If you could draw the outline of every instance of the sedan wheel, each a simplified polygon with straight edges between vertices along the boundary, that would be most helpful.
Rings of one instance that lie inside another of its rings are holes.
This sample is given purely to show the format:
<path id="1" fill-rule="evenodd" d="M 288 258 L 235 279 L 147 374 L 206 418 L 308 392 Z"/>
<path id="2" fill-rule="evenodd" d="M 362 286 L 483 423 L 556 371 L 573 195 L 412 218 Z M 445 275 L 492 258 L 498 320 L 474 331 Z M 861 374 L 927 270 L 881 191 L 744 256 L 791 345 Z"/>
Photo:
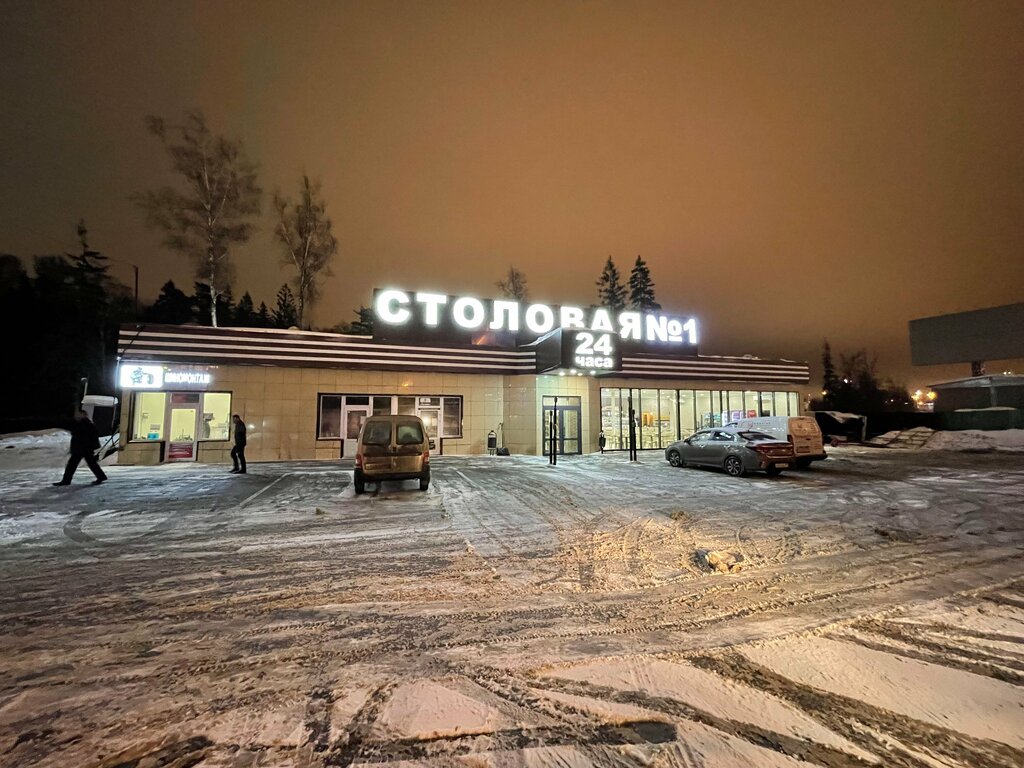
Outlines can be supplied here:
<path id="1" fill-rule="evenodd" d="M 671 466 L 676 467 L 684 467 L 684 462 L 679 451 L 673 450 L 668 453 L 668 460 Z"/>
<path id="2" fill-rule="evenodd" d="M 725 459 L 724 467 L 725 471 L 731 476 L 736 477 L 742 477 L 745 473 L 742 460 L 738 457 L 734 456 L 730 456 Z"/>

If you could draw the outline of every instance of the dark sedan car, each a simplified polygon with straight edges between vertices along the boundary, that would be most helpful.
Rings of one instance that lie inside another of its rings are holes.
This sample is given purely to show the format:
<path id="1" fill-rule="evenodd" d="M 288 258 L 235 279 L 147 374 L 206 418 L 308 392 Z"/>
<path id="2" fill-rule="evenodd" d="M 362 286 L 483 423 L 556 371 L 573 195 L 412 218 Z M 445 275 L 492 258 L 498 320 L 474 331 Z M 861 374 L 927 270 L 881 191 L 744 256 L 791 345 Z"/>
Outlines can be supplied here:
<path id="1" fill-rule="evenodd" d="M 763 471 L 770 476 L 776 476 L 785 468 L 792 466 L 795 461 L 793 447 L 790 443 L 760 432 L 725 427 L 701 430 L 684 440 L 673 443 L 666 448 L 665 457 L 673 467 L 706 466 L 721 468 L 732 476 L 739 477 L 751 471 Z"/>

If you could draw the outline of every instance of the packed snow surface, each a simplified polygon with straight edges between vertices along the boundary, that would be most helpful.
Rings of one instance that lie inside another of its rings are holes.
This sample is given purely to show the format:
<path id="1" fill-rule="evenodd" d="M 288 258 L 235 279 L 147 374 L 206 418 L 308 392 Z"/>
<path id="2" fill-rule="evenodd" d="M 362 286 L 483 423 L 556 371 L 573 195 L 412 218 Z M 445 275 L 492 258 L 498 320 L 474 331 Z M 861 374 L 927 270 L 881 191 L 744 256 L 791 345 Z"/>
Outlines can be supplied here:
<path id="1" fill-rule="evenodd" d="M 53 462 L 0 474 L 0 766 L 82 767 L 315 768 L 353 765 L 603 767 L 871 766 L 1022 766 L 1024 760 L 1024 456 L 1014 453 L 933 451 L 844 446 L 808 471 L 734 478 L 721 471 L 671 468 L 660 454 L 565 457 L 554 468 L 538 457 L 434 457 L 430 489 L 394 482 L 354 495 L 351 463 L 252 463 L 246 476 L 230 475 L 226 465 L 111 466 L 109 482 L 93 488 L 88 473 L 68 487 L 52 488 L 67 440 L 36 434 L 15 437 L 23 455 L 52 438 Z M 709 573 L 698 554 L 711 549 L 744 557 L 740 573 Z"/>

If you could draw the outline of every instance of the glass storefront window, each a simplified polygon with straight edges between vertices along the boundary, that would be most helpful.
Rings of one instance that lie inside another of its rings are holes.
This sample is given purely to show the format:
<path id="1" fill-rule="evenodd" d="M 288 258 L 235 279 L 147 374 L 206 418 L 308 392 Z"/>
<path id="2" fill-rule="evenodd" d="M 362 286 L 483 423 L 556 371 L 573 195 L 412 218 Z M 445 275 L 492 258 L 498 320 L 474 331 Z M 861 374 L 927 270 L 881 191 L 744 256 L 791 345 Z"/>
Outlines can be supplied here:
<path id="1" fill-rule="evenodd" d="M 639 428 L 638 441 L 638 449 L 652 449 L 660 446 L 659 427 L 659 402 L 658 389 L 643 389 L 640 393 L 640 400 L 639 405 L 634 401 L 634 408 L 637 412 L 637 419 Z"/>
<path id="2" fill-rule="evenodd" d="M 773 398 L 773 392 L 761 392 L 760 397 L 761 403 L 760 412 L 762 416 L 772 416 L 776 415 Z"/>
<path id="3" fill-rule="evenodd" d="M 694 391 L 690 390 L 678 390 L 681 437 L 685 438 L 696 432 L 695 407 L 695 400 Z"/>
<path id="4" fill-rule="evenodd" d="M 462 397 L 444 397 L 443 402 L 442 425 L 442 437 L 447 438 L 455 438 L 462 437 Z"/>
<path id="5" fill-rule="evenodd" d="M 166 392 L 135 392 L 134 397 L 134 408 L 131 440 L 163 440 L 165 426 Z"/>
<path id="6" fill-rule="evenodd" d="M 695 394 L 695 399 L 698 428 L 707 428 L 712 426 L 713 416 L 711 402 L 711 395 L 710 391 L 699 390 Z"/>
<path id="7" fill-rule="evenodd" d="M 392 400 L 391 396 L 373 396 L 373 415 L 391 415 Z"/>
<path id="8" fill-rule="evenodd" d="M 416 411 L 416 398 L 409 396 L 398 396 L 398 415 L 415 415 Z"/>
<path id="9" fill-rule="evenodd" d="M 789 392 L 788 397 L 790 416 L 796 416 L 800 415 L 799 401 L 797 392 Z"/>
<path id="10" fill-rule="evenodd" d="M 710 425 L 716 427 L 723 426 L 722 415 L 722 392 L 718 391 L 711 391 L 711 401 L 710 410 L 712 417 L 712 424 Z"/>
<path id="11" fill-rule="evenodd" d="M 204 440 L 213 440 L 222 441 L 230 439 L 231 427 L 231 393 L 215 393 L 211 392 L 203 394 L 200 439 Z"/>
<path id="12" fill-rule="evenodd" d="M 606 441 L 606 450 L 618 450 L 626 446 L 622 438 L 623 420 L 621 398 L 621 390 L 617 388 L 602 388 L 601 393 L 601 428 L 605 435 Z"/>
<path id="13" fill-rule="evenodd" d="M 342 410 L 341 405 L 342 399 L 340 395 L 320 395 L 320 415 L 317 439 L 338 439 L 341 434 L 341 416 Z"/>
<path id="14" fill-rule="evenodd" d="M 759 416 L 759 404 L 758 393 L 755 391 L 748 391 L 744 393 L 744 403 L 743 407 L 744 411 L 744 418 L 755 418 Z"/>
<path id="15" fill-rule="evenodd" d="M 678 418 L 676 396 L 676 390 L 659 390 L 659 412 L 660 442 L 659 447 L 665 448 L 671 443 L 679 439 L 678 430 Z"/>

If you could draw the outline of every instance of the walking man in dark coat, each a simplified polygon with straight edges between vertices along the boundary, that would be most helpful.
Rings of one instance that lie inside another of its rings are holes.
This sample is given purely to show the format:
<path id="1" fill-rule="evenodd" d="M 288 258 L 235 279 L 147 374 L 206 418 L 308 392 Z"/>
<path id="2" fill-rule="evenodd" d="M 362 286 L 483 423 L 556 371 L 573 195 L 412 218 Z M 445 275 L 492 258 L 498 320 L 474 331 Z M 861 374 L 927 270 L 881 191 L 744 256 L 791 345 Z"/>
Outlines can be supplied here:
<path id="1" fill-rule="evenodd" d="M 70 485 L 73 476 L 80 462 L 84 460 L 97 479 L 91 485 L 99 485 L 108 479 L 97 461 L 95 453 L 100 447 L 98 431 L 84 410 L 80 409 L 76 415 L 76 420 L 71 429 L 70 454 L 62 480 L 52 485 L 59 486 Z"/>
<path id="2" fill-rule="evenodd" d="M 239 415 L 235 414 L 232 418 L 233 423 L 234 445 L 231 451 L 231 456 L 234 467 L 230 473 L 246 474 L 246 462 L 244 452 L 246 444 L 246 427 Z"/>

